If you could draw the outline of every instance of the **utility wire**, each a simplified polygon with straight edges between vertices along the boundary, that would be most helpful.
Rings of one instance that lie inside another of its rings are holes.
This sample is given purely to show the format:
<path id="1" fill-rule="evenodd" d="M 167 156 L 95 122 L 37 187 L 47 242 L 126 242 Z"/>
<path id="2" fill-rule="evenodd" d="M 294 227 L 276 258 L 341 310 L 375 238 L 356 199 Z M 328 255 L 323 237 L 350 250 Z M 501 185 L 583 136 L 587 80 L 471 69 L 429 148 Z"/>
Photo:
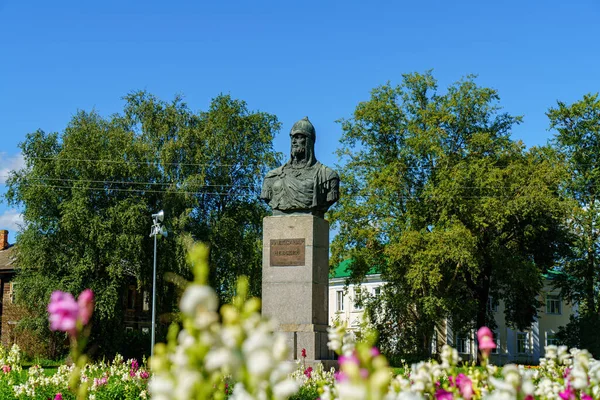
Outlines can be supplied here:
<path id="1" fill-rule="evenodd" d="M 196 192 L 189 191 L 175 190 L 171 191 L 167 190 L 139 189 L 128 188 L 126 189 L 122 188 L 98 187 L 87 187 L 65 186 L 57 185 L 35 184 L 24 183 L 23 186 L 53 188 L 62 189 L 83 190 L 106 191 L 129 192 L 152 193 L 174 193 L 178 194 L 199 195 L 222 195 L 222 196 L 235 194 L 234 193 L 220 192 L 204 192 L 200 191 Z"/>
<path id="2" fill-rule="evenodd" d="M 58 178 L 50 178 L 34 177 L 32 178 L 26 178 L 27 180 L 38 181 L 49 181 L 70 182 L 91 183 L 112 184 L 135 185 L 157 185 L 166 186 L 176 184 L 180 184 L 184 182 L 153 182 L 131 181 L 121 181 L 99 180 L 74 179 Z M 204 184 L 198 187 L 225 187 L 248 188 L 253 188 L 253 186 L 249 185 L 216 184 Z"/>
<path id="3" fill-rule="evenodd" d="M 158 161 L 142 161 L 120 160 L 91 159 L 75 159 L 71 158 L 51 157 L 29 157 L 29 159 L 50 160 L 58 161 L 81 162 L 93 163 L 122 164 L 149 165 L 160 165 L 167 166 L 165 165 L 182 166 L 191 166 L 214 167 L 231 167 L 239 165 L 237 164 L 218 164 L 196 163 L 165 163 Z"/>
<path id="4" fill-rule="evenodd" d="M 129 188 L 95 187 L 83 187 L 41 184 L 35 184 L 25 183 L 22 185 L 31 187 L 52 188 L 60 189 L 83 190 L 109 192 L 125 192 L 148 193 L 163 194 L 168 193 L 190 195 L 213 195 L 224 196 L 233 195 L 236 193 L 228 192 L 212 192 L 196 191 L 174 190 L 139 189 Z M 397 195 L 399 196 L 392 196 L 397 199 L 417 199 L 421 198 L 426 199 L 433 199 L 446 198 L 449 196 L 438 195 L 434 196 L 430 195 Z M 482 195 L 460 196 L 454 195 L 448 197 L 467 199 L 490 198 L 509 198 L 514 196 L 508 195 Z M 346 194 L 345 197 L 368 199 L 374 197 L 380 197 L 382 196 L 374 194 L 370 195 Z M 246 193 L 249 195 L 252 193 Z"/>

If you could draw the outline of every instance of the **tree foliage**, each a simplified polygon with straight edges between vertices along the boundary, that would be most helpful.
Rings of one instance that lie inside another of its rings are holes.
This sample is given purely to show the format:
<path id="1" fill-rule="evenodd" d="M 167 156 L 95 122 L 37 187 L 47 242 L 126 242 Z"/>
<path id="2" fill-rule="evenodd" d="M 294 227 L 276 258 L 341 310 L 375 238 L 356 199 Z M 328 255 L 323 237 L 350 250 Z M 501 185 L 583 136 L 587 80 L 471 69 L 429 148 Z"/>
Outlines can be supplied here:
<path id="1" fill-rule="evenodd" d="M 596 335 L 597 330 L 589 327 L 599 326 L 600 303 L 598 299 L 600 292 L 600 126 L 600 99 L 598 95 L 587 94 L 580 100 L 568 105 L 559 101 L 556 107 L 549 110 L 547 114 L 549 118 L 551 128 L 556 130 L 554 145 L 562 156 L 562 162 L 567 166 L 568 175 L 563 188 L 568 196 L 573 201 L 568 220 L 570 229 L 574 239 L 569 255 L 562 260 L 561 267 L 564 274 L 560 275 L 556 281 L 557 286 L 561 288 L 562 295 L 566 300 L 579 305 L 579 317 L 573 319 L 566 328 L 565 335 L 580 341 L 569 343 L 578 346 L 583 346 L 598 355 L 600 350 Z"/>
<path id="2" fill-rule="evenodd" d="M 95 320 L 102 333 L 99 343 L 105 347 L 122 327 L 121 320 L 124 306 L 123 289 L 132 282 L 149 290 L 152 280 L 153 241 L 150 237 L 151 214 L 163 208 L 169 237 L 158 244 L 158 313 L 171 311 L 177 300 L 172 286 L 164 281 L 165 273 L 172 272 L 185 277 L 190 275 L 184 255 L 187 244 L 194 239 L 209 243 L 214 250 L 210 280 L 223 300 L 229 300 L 234 293 L 236 277 L 243 274 L 250 277 L 252 295 L 259 295 L 261 284 L 260 246 L 262 221 L 267 209 L 258 201 L 261 176 L 281 158 L 272 150 L 272 139 L 281 127 L 276 117 L 267 113 L 249 111 L 245 103 L 223 94 L 212 100 L 208 111 L 192 112 L 179 96 L 171 102 L 162 101 L 144 91 L 126 95 L 123 112 L 106 119 L 95 112 L 80 111 L 72 119 L 62 134 L 37 131 L 28 135 L 21 145 L 26 167 L 14 173 L 7 181 L 9 202 L 24 207 L 25 230 L 17 237 L 19 275 L 20 301 L 37 311 L 39 322 L 32 325 L 42 332 L 45 328 L 45 306 L 51 292 L 57 289 L 77 293 L 89 286 L 96 294 Z"/>
<path id="3" fill-rule="evenodd" d="M 352 258 L 353 279 L 359 282 L 370 267 L 379 267 L 388 294 L 379 298 L 386 304 L 373 306 L 373 322 L 386 333 L 386 325 L 396 330 L 381 336 L 395 339 L 387 343 L 389 351 L 418 351 L 427 354 L 435 323 L 450 317 L 454 327 L 477 327 L 494 323 L 487 306 L 489 298 L 506 301 L 506 322 L 521 329 L 530 325 L 536 314 L 543 272 L 563 250 L 564 239 L 563 226 L 564 205 L 559 196 L 560 169 L 555 167 L 554 154 L 549 148 L 536 148 L 526 151 L 522 143 L 510 140 L 510 129 L 522 119 L 501 111 L 496 90 L 478 86 L 471 75 L 449 87 L 445 93 L 439 93 L 435 78 L 429 72 L 424 74 L 407 74 L 399 86 L 388 84 L 373 89 L 369 100 L 358 104 L 352 118 L 341 121 L 343 132 L 339 154 L 344 164 L 342 171 L 343 194 L 331 217 L 340 231 L 333 244 L 334 255 L 337 259 Z M 392 320 L 382 311 L 386 306 L 394 314 Z M 417 343 L 402 341 L 402 337 L 416 337 Z"/>

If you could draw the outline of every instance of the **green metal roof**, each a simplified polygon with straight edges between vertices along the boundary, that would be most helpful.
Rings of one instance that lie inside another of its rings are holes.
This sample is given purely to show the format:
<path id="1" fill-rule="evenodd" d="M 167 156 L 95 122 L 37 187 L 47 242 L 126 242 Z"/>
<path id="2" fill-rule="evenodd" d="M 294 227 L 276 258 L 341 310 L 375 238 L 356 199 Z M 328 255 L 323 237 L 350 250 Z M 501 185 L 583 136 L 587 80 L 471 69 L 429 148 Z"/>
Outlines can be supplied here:
<path id="1" fill-rule="evenodd" d="M 345 278 L 350 277 L 351 273 L 350 267 L 354 260 L 348 259 L 339 263 L 335 268 L 333 274 L 330 274 L 330 278 Z M 374 275 L 380 273 L 376 267 L 372 267 L 367 273 L 367 275 Z"/>

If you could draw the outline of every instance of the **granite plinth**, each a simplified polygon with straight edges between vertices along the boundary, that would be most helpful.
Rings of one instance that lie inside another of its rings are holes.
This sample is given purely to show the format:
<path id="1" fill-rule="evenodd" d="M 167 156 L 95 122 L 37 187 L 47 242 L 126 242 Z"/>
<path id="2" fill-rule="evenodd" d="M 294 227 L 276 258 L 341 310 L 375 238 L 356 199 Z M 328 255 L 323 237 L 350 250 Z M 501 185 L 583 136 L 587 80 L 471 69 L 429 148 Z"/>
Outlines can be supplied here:
<path id="1" fill-rule="evenodd" d="M 300 358 L 302 349 L 306 349 L 308 360 L 332 360 L 334 355 L 327 348 L 328 305 L 329 241 L 329 223 L 320 217 L 309 215 L 282 215 L 267 217 L 263 220 L 263 262 L 262 285 L 262 314 L 275 320 L 278 330 L 286 336 L 293 360 Z M 286 250 L 281 245 L 283 239 L 289 239 L 296 243 L 298 239 L 304 239 L 305 244 L 303 265 L 281 266 L 271 261 L 271 241 L 275 240 L 280 249 Z"/>

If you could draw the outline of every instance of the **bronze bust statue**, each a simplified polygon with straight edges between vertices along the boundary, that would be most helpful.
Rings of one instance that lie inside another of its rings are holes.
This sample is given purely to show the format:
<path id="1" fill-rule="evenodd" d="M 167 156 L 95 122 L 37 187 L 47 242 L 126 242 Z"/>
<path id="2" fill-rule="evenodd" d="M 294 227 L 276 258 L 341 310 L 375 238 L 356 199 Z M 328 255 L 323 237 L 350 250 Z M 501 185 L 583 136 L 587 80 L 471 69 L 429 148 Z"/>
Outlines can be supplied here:
<path id="1" fill-rule="evenodd" d="M 325 212 L 339 199 L 339 177 L 336 172 L 317 161 L 314 152 L 314 146 L 316 139 L 315 128 L 306 116 L 294 124 L 290 132 L 291 146 L 291 159 L 282 166 L 268 172 L 264 180 L 260 198 L 267 202 L 273 210 L 273 215 L 292 214 L 296 213 L 305 214 L 311 214 L 316 216 L 323 217 Z"/>

